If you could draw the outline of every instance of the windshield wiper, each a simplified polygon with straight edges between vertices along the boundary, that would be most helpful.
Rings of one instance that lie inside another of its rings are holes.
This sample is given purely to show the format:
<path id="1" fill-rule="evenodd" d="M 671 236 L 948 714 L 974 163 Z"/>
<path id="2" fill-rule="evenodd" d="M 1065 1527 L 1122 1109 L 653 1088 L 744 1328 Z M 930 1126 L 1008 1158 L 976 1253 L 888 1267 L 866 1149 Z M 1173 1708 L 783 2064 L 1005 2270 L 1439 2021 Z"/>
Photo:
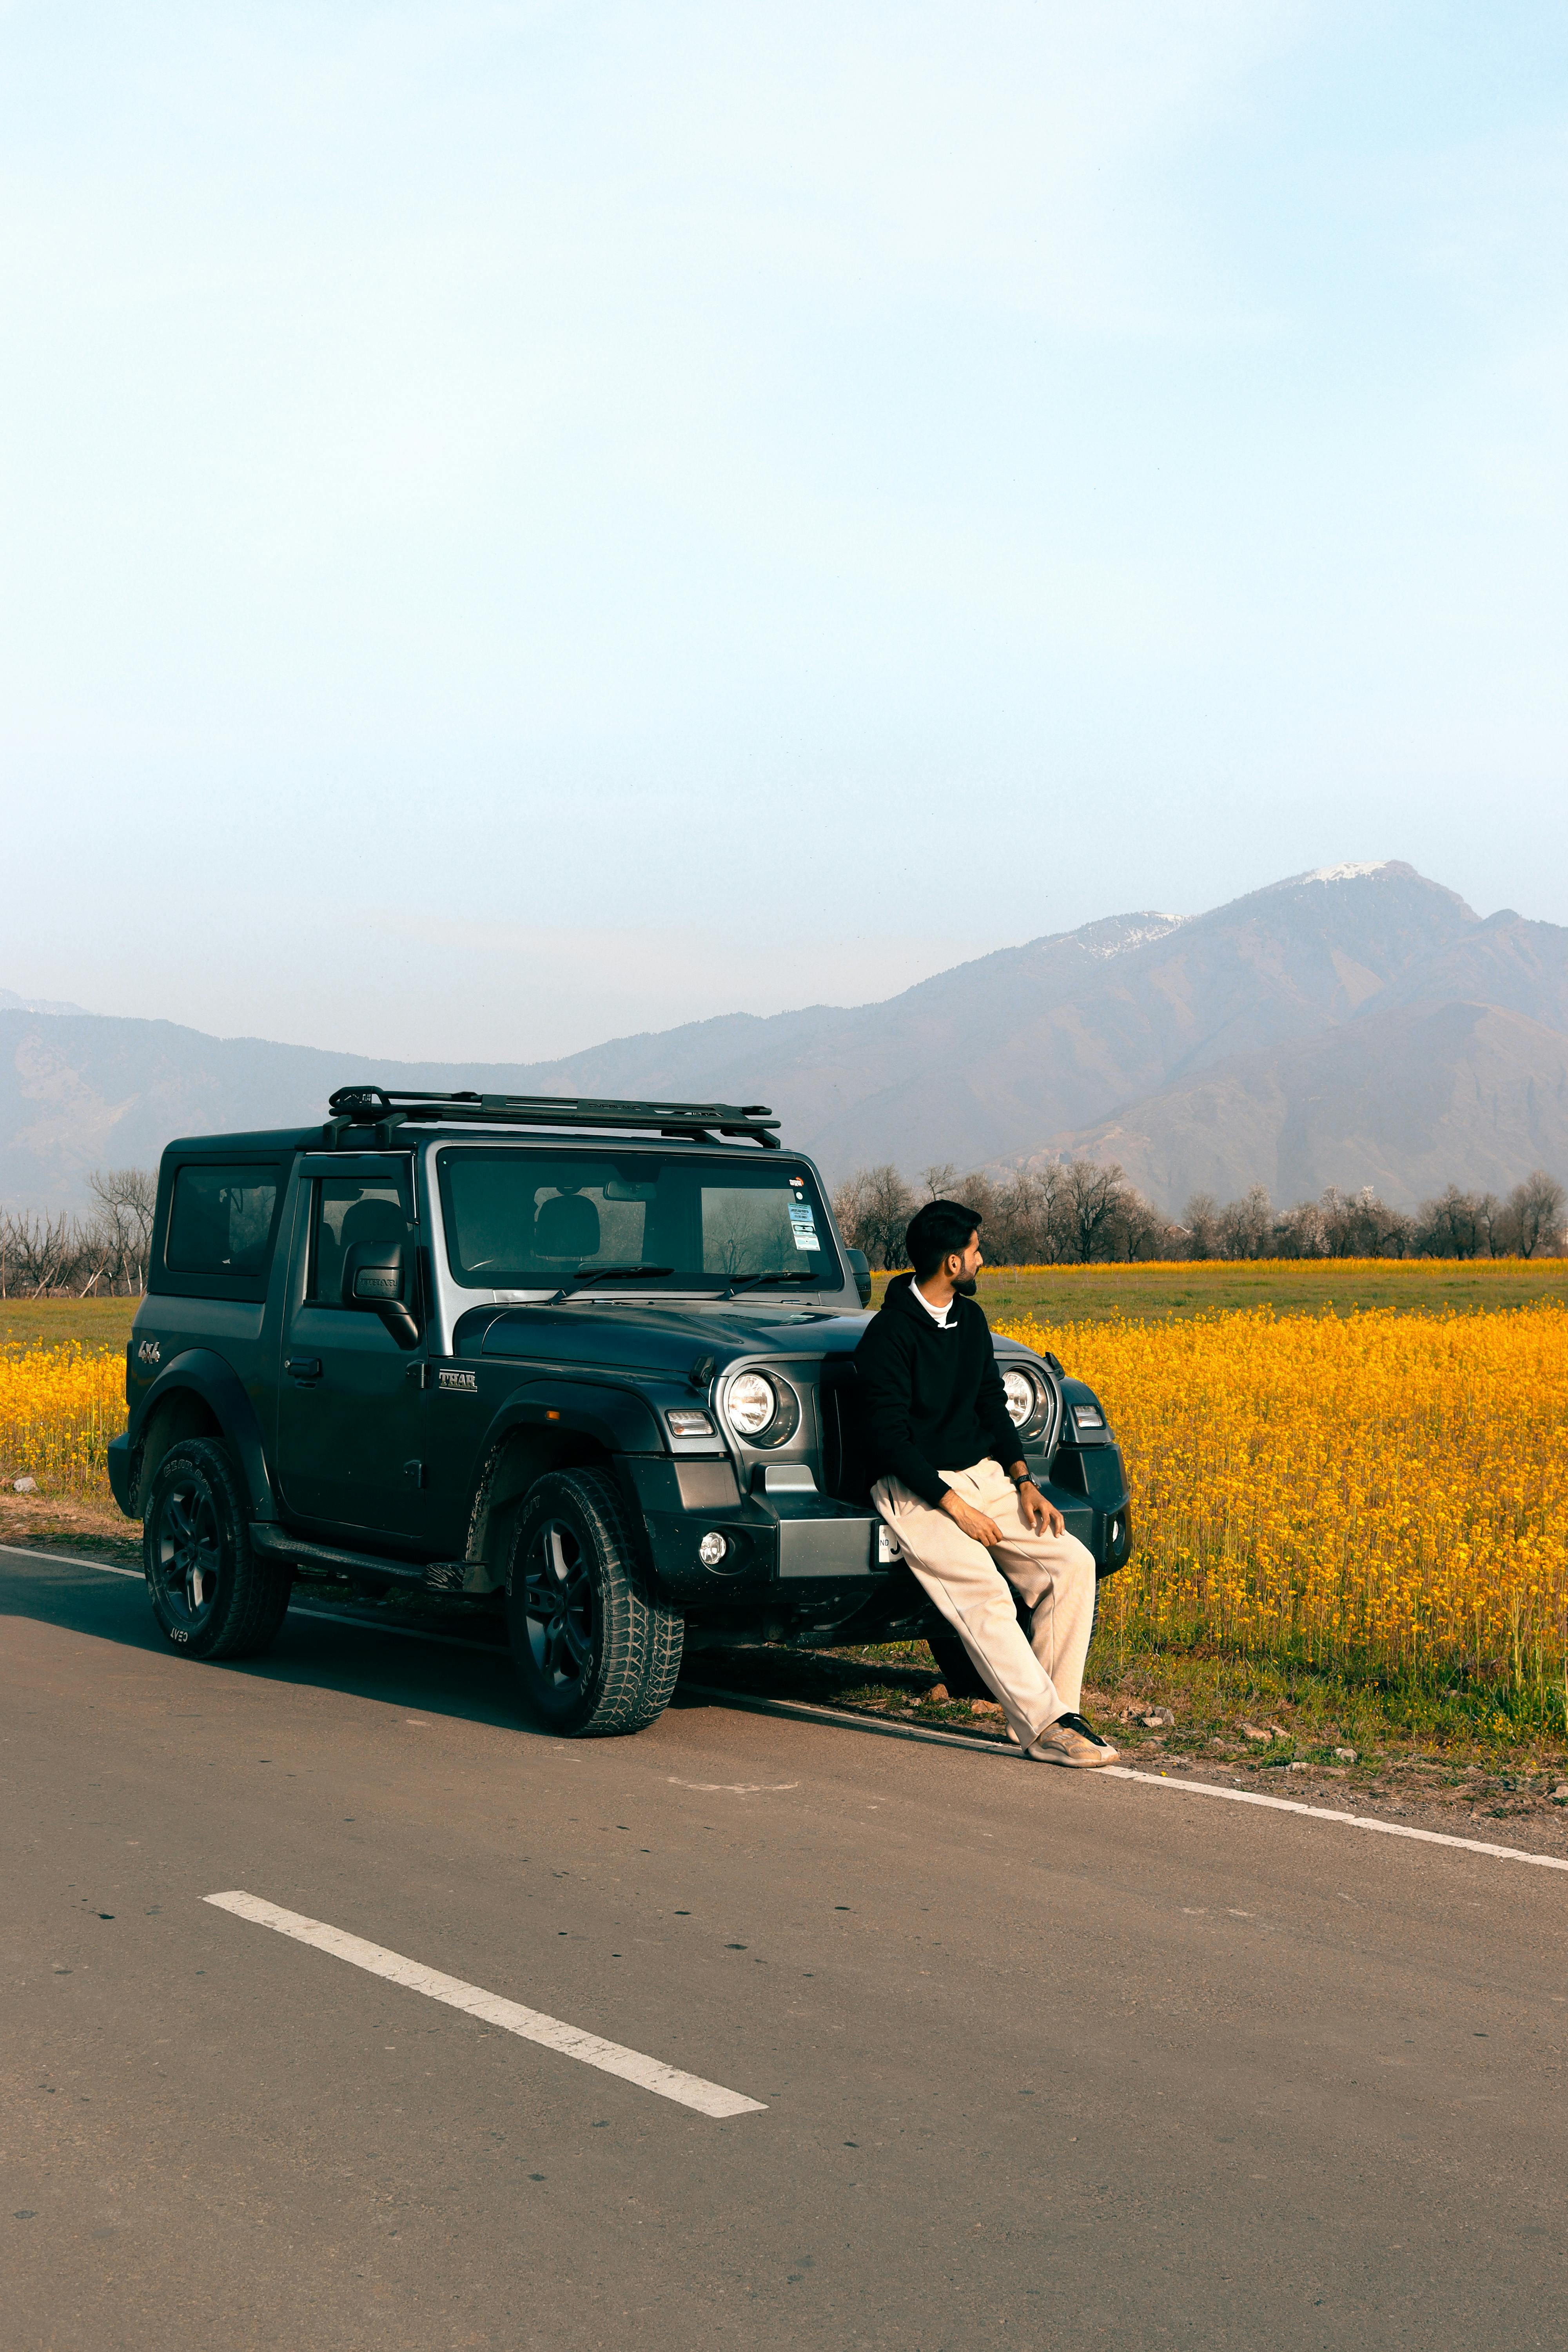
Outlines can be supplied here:
<path id="1" fill-rule="evenodd" d="M 820 1278 L 807 1269 L 795 1270 L 772 1270 L 733 1281 L 721 1297 L 726 1300 L 732 1299 L 744 1292 L 762 1286 L 797 1283 L 818 1283 Z"/>
<path id="2" fill-rule="evenodd" d="M 626 1264 L 596 1266 L 580 1270 L 572 1281 L 556 1292 L 545 1304 L 553 1305 L 577 1291 L 605 1280 L 665 1276 L 675 1271 L 670 1265 L 646 1264 Z"/>

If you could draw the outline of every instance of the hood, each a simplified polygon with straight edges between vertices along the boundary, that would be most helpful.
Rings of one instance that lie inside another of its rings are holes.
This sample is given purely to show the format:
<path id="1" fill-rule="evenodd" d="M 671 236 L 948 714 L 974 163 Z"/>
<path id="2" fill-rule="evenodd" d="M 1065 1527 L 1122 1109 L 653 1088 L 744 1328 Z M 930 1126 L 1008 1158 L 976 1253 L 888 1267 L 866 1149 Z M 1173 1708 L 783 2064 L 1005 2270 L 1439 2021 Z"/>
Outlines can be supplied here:
<path id="1" fill-rule="evenodd" d="M 710 1307 L 625 1304 L 526 1306 L 496 1311 L 485 1326 L 478 1349 L 470 1338 L 463 1352 L 638 1370 L 685 1379 L 704 1356 L 721 1363 L 740 1354 L 837 1356 L 852 1353 L 870 1318 L 866 1313 L 838 1313 L 739 1300 Z"/>

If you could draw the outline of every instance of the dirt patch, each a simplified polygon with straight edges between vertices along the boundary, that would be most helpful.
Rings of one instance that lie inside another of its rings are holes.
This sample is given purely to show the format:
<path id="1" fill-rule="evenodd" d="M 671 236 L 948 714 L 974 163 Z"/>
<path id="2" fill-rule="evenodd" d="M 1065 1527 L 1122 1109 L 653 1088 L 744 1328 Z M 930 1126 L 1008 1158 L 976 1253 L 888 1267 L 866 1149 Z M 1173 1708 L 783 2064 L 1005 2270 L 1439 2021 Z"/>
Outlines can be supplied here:
<path id="1" fill-rule="evenodd" d="M 18 1495 L 9 1488 L 0 1488 L 0 1542 L 100 1553 L 141 1563 L 141 1532 L 139 1524 L 127 1519 L 110 1501 L 106 1505 L 92 1497 Z"/>

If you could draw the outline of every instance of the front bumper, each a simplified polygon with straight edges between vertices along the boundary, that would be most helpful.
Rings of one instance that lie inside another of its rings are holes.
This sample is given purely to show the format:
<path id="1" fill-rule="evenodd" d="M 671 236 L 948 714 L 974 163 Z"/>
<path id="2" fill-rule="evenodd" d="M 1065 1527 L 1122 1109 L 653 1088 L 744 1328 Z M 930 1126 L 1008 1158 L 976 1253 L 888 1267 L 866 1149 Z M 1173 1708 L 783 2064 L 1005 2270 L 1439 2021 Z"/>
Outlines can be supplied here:
<path id="1" fill-rule="evenodd" d="M 680 1601 L 752 1599 L 776 1586 L 795 1591 L 804 1584 L 839 1585 L 868 1592 L 895 1571 L 898 1560 L 880 1557 L 883 1523 L 876 1513 L 819 1496 L 745 1497 L 726 1507 L 669 1510 L 645 1507 L 644 1517 L 657 1577 L 668 1592 Z M 721 1536 L 726 1548 L 721 1560 L 710 1566 L 700 1559 L 700 1546 L 708 1535 Z"/>
<path id="2" fill-rule="evenodd" d="M 871 1597 L 907 1572 L 899 1556 L 883 1557 L 883 1522 L 874 1510 L 810 1492 L 738 1495 L 707 1507 L 684 1505 L 667 1465 L 646 1460 L 626 1465 L 634 1475 L 657 1581 L 677 1604 L 753 1602 L 767 1596 L 819 1602 L 837 1591 L 849 1606 Z M 1040 1475 L 1042 1490 L 1061 1513 L 1068 1531 L 1087 1545 L 1101 1576 L 1122 1565 L 1130 1548 L 1126 1492 L 1088 1498 Z M 723 1538 L 725 1555 L 716 1565 L 702 1562 L 699 1547 L 708 1534 Z"/>

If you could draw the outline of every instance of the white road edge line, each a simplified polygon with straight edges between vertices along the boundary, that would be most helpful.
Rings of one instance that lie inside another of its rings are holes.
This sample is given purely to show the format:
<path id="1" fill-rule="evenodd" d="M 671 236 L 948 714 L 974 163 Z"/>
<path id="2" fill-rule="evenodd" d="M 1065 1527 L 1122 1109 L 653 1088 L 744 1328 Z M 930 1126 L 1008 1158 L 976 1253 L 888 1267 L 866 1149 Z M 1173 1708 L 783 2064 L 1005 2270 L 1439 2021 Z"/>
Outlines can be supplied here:
<path id="1" fill-rule="evenodd" d="M 1313 1820 L 1552 1869 L 1568 1870 L 1568 1859 L 1501 1845 L 1193 1780 L 1170 1778 L 1119 1765 L 1100 1768 L 1101 1776 L 1141 1782 L 1174 1792 L 1213 1798 L 1288 1812 Z M 800 1702 L 761 1699 L 707 1686 L 687 1685 L 685 1694 L 752 1711 L 859 1729 L 876 1735 L 963 1748 L 1008 1759 L 1013 1752 L 998 1744 L 925 1727 L 895 1724 Z M 377 1633 L 458 1646 L 504 1657 L 505 1654 L 484 1644 L 413 1629 L 377 1625 L 358 1617 L 304 1608 L 296 1613 Z M 0 1543 L 0 1552 L 142 1579 L 141 1571 L 65 1555 Z"/>
<path id="2" fill-rule="evenodd" d="M 71 1565 L 125 1577 L 132 1577 L 139 1581 L 144 1581 L 143 1571 L 91 1559 L 25 1547 L 0 1543 L 0 1553 L 46 1561 L 55 1564 Z"/>
<path id="3" fill-rule="evenodd" d="M 422 1628 L 396 1626 L 344 1612 L 302 1605 L 291 1608 L 289 1615 L 347 1625 L 376 1634 L 425 1641 L 446 1646 L 454 1646 L 506 1661 L 509 1654 L 504 1645 L 482 1643 L 458 1636 L 445 1635 Z M 92 1570 L 144 1582 L 144 1571 L 80 1557 L 0 1543 L 0 1555 L 11 1555 Z"/>
<path id="4" fill-rule="evenodd" d="M 1413 1840 L 1560 1871 L 1568 1871 L 1568 1859 L 1446 1833 L 1220 1785 L 1145 1772 L 1118 1764 L 1100 1767 L 1097 1777 L 1135 1781 L 1171 1791 L 1257 1806 L 1369 1832 Z"/>
<path id="5" fill-rule="evenodd" d="M 335 1957 L 376 1976 L 425 1995 L 504 2031 L 625 2080 L 710 2117 L 722 2119 L 766 2110 L 765 2105 L 434 1969 L 331 1926 L 295 1913 L 239 1889 L 205 1895 L 204 1902 Z"/>

